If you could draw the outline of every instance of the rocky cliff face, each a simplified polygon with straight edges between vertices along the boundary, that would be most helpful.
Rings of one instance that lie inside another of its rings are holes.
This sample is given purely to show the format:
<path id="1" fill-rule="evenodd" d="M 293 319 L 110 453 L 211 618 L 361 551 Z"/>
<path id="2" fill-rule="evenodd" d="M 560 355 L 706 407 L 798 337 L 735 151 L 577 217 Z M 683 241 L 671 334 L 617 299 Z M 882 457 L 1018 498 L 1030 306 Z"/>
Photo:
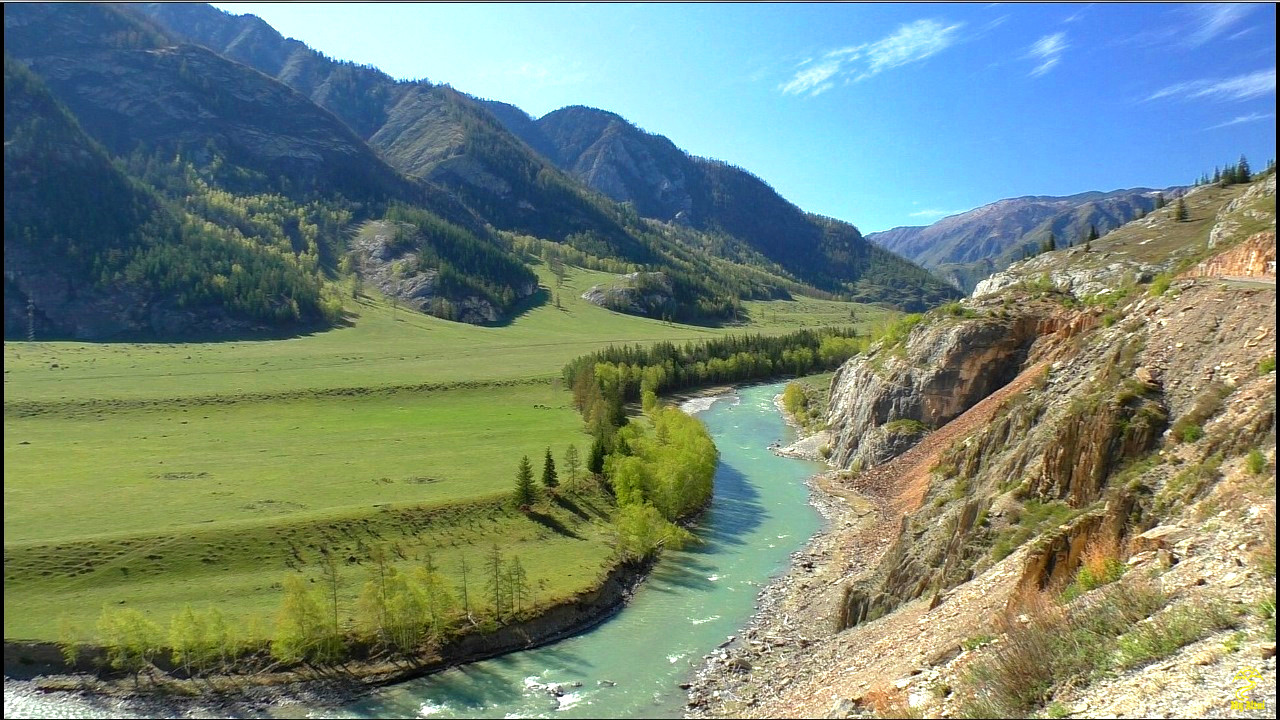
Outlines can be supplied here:
<path id="1" fill-rule="evenodd" d="M 1037 318 L 1024 314 L 1007 314 L 972 320 L 946 319 L 914 329 L 903 344 L 881 347 L 842 366 L 832 380 L 828 424 L 839 429 L 832 445 L 832 462 L 843 467 L 867 468 L 884 462 L 913 445 L 913 436 L 898 429 L 912 426 L 897 421 L 914 421 L 928 428 L 939 428 L 1012 379 L 1020 370 L 1035 335 Z"/>
<path id="2" fill-rule="evenodd" d="M 905 418 L 939 428 L 1019 374 L 1036 373 L 1026 388 L 1006 399 L 988 423 L 941 449 L 929 467 L 903 468 L 897 483 L 927 487 L 913 503 L 900 487 L 897 506 L 905 511 L 882 558 L 872 570 L 847 586 L 838 609 L 837 627 L 848 627 L 879 617 L 920 596 L 943 600 L 949 588 L 969 580 L 1019 543 L 1043 533 L 1042 542 L 1029 553 L 1021 587 L 1062 587 L 1079 569 L 1084 546 L 1122 544 L 1162 521 L 1211 486 L 1214 471 L 1177 469 L 1184 462 L 1203 467 L 1275 442 L 1274 372 L 1258 372 L 1259 363 L 1274 355 L 1275 285 L 1225 283 L 1219 278 L 1266 270 L 1274 255 L 1274 235 L 1260 232 L 1245 240 L 1225 238 L 1224 249 L 1163 291 L 1133 285 L 1144 272 L 1141 261 L 1116 262 L 1119 268 L 1072 269 L 1070 252 L 1053 253 L 1052 283 L 1011 282 L 966 302 L 961 314 L 930 314 L 901 344 L 881 346 L 843 366 L 832 380 L 830 424 L 834 463 L 852 470 L 854 479 L 905 451 L 912 443 L 885 443 L 886 426 Z M 1074 272 L 1094 272 L 1089 281 L 1126 296 L 1122 302 L 1081 306 L 1081 285 L 1063 280 Z M 1206 223 L 1230 222 L 1241 212 L 1268 212 L 1245 200 L 1223 215 L 1208 213 Z M 1267 199 L 1264 181 L 1248 197 L 1254 201 Z"/>

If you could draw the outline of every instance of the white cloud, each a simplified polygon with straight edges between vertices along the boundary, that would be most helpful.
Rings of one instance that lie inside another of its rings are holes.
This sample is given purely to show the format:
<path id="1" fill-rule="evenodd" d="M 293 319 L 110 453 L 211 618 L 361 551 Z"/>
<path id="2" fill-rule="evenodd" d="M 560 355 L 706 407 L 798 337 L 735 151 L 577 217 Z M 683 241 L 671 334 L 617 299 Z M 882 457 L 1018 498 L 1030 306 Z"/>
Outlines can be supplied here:
<path id="1" fill-rule="evenodd" d="M 805 94 L 815 96 L 833 87 L 836 80 L 842 78 L 846 83 L 859 81 L 896 67 L 923 60 L 953 45 L 958 39 L 957 34 L 963 23 L 947 25 L 935 20 L 919 20 L 899 27 L 894 33 L 874 42 L 838 48 L 827 52 L 817 61 L 807 60 L 799 65 L 792 78 L 778 87 L 785 94 Z"/>
<path id="2" fill-rule="evenodd" d="M 937 209 L 925 209 L 913 213 L 909 213 L 908 217 L 919 218 L 939 218 L 959 214 L 966 211 L 943 210 Z"/>
<path id="3" fill-rule="evenodd" d="M 1274 68 L 1223 79 L 1200 79 L 1174 84 L 1157 91 L 1148 97 L 1147 101 L 1165 98 L 1192 99 L 1205 99 L 1221 101 L 1235 101 L 1246 100 L 1274 93 L 1276 85 L 1276 72 Z"/>
<path id="4" fill-rule="evenodd" d="M 1254 9 L 1248 4 L 1215 4 L 1196 5 L 1191 10 L 1193 17 L 1191 30 L 1185 37 L 1185 42 L 1193 48 L 1209 42 L 1229 29 Z"/>
<path id="5" fill-rule="evenodd" d="M 1033 77 L 1037 77 L 1046 73 L 1060 63 L 1062 53 L 1070 46 L 1066 41 L 1066 32 L 1059 32 L 1051 35 L 1046 35 L 1038 40 L 1029 47 L 1024 57 L 1038 61 L 1038 65 L 1029 73 Z"/>
<path id="6" fill-rule="evenodd" d="M 1222 128 L 1235 125 L 1276 118 L 1275 113 L 1255 113 L 1257 112 L 1246 115 L 1238 116 L 1228 121 L 1206 128 L 1206 130 L 1210 130 Z"/>

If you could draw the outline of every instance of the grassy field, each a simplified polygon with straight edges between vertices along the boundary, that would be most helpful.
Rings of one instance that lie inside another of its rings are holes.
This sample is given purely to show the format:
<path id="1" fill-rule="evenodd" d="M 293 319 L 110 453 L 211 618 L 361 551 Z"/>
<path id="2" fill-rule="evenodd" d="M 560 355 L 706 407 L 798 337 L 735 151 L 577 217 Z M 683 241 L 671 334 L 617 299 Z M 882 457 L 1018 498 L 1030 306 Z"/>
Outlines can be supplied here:
<path id="1" fill-rule="evenodd" d="M 103 606 L 136 606 L 162 623 L 185 603 L 212 603 L 246 627 L 269 627 L 285 572 L 314 572 L 319 547 L 336 547 L 349 562 L 344 593 L 350 608 L 371 544 L 394 543 L 397 563 L 416 564 L 429 552 L 451 573 L 465 554 L 474 569 L 494 543 L 522 558 L 540 603 L 561 599 L 596 582 L 612 551 L 607 502 L 589 491 L 526 516 L 504 507 L 521 454 L 539 462 L 548 445 L 559 459 L 570 442 L 585 453 L 588 438 L 557 377 L 565 361 L 612 344 L 696 340 L 734 332 L 778 333 L 851 321 L 870 327 L 890 314 L 877 308 L 808 299 L 746 304 L 750 320 L 739 327 L 711 328 L 676 325 L 613 313 L 578 299 L 581 291 L 609 276 L 576 270 L 561 288 L 544 272 L 553 301 L 531 308 L 504 327 L 477 327 L 438 320 L 367 298 L 350 303 L 348 326 L 304 337 L 269 341 L 177 344 L 5 343 L 5 637 L 52 639 L 64 622 L 87 634 Z"/>

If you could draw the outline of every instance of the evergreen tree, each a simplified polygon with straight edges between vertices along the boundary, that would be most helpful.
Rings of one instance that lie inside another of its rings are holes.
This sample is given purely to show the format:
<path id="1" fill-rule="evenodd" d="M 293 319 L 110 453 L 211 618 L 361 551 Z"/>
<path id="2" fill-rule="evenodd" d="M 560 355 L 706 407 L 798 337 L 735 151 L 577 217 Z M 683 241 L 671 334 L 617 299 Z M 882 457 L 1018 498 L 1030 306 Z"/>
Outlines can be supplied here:
<path id="1" fill-rule="evenodd" d="M 1183 222 L 1189 220 L 1189 214 L 1184 200 L 1180 195 L 1176 201 L 1174 213 L 1175 219 L 1178 222 Z"/>
<path id="2" fill-rule="evenodd" d="M 1242 153 L 1236 167 L 1237 183 L 1248 183 L 1251 179 L 1251 174 L 1249 165 L 1245 156 Z"/>
<path id="3" fill-rule="evenodd" d="M 1166 203 L 1167 205 L 1166 200 L 1162 192 L 1157 192 L 1155 200 L 1155 207 L 1158 209 L 1165 207 Z"/>
<path id="4" fill-rule="evenodd" d="M 514 498 L 517 507 L 529 507 L 536 501 L 536 489 L 534 485 L 531 464 L 527 456 L 523 456 L 519 464 L 516 480 Z"/>
<path id="5" fill-rule="evenodd" d="M 1096 226 L 1091 224 L 1090 229 L 1088 235 L 1086 239 L 1087 242 L 1098 239 L 1099 235 L 1098 231 L 1096 230 Z"/>
<path id="6" fill-rule="evenodd" d="M 1050 252 L 1056 250 L 1056 239 L 1052 230 L 1041 246 L 1041 253 Z"/>
<path id="7" fill-rule="evenodd" d="M 598 476 L 604 473 L 604 461 L 606 454 L 606 450 L 603 438 L 597 434 L 594 441 L 588 457 L 587 466 L 587 470 L 593 474 Z"/>
<path id="8" fill-rule="evenodd" d="M 545 451 L 544 466 L 542 476 L 542 482 L 543 486 L 549 489 L 553 489 L 559 485 L 555 462 L 549 446 Z"/>

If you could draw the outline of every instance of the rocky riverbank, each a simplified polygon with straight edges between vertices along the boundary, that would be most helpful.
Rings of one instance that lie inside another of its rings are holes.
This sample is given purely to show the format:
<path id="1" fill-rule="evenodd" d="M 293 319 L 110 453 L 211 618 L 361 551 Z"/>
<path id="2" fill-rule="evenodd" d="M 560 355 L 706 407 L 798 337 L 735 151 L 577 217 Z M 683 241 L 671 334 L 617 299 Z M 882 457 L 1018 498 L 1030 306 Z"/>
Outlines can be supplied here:
<path id="1" fill-rule="evenodd" d="M 731 716 L 736 709 L 750 705 L 756 694 L 772 687 L 779 689 L 792 684 L 805 666 L 803 659 L 815 642 L 835 631 L 833 616 L 840 597 L 842 578 L 853 569 L 872 566 L 889 543 L 868 542 L 868 532 L 877 524 L 880 514 L 874 501 L 851 492 L 835 492 L 837 472 L 831 471 L 812 476 L 808 482 L 810 503 L 823 518 L 823 526 L 802 549 L 793 553 L 790 568 L 759 591 L 756 612 L 740 635 L 733 636 L 708 656 L 687 686 L 689 717 Z M 806 435 L 782 407 L 780 394 L 774 401 L 784 420 L 802 436 L 789 446 L 772 448 L 775 454 L 822 462 L 814 439 L 823 440 L 824 432 Z"/>

